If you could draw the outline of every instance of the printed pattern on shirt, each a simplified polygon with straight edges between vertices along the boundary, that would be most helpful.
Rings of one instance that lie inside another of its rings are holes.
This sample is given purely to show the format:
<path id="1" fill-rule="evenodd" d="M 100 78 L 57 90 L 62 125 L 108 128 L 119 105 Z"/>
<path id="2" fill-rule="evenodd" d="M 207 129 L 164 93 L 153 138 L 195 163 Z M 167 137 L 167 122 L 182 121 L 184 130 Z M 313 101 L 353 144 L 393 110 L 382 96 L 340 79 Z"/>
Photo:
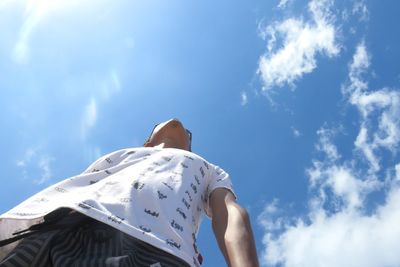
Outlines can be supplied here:
<path id="1" fill-rule="evenodd" d="M 209 194 L 216 188 L 221 187 L 232 189 L 229 177 L 223 170 L 209 163 L 192 153 L 175 149 L 171 150 L 167 149 L 138 148 L 119 151 L 105 155 L 93 164 L 80 176 L 75 176 L 66 180 L 47 190 L 48 194 L 40 194 L 29 203 L 24 204 L 27 208 L 16 209 L 12 214 L 16 216 L 34 216 L 36 206 L 53 204 L 55 199 L 64 199 L 66 204 L 73 199 L 77 210 L 91 215 L 138 238 L 147 237 L 146 241 L 156 246 L 175 251 L 177 256 L 192 255 L 187 261 L 197 266 L 199 253 L 196 237 L 203 213 L 207 211 Z"/>

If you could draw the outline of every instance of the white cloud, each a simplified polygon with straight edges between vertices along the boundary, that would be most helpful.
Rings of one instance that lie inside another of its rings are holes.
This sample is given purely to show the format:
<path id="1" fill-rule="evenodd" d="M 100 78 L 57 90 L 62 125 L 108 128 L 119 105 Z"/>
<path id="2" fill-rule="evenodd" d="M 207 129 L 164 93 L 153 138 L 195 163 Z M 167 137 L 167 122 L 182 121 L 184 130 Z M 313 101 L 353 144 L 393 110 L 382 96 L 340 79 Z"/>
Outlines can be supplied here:
<path id="1" fill-rule="evenodd" d="M 299 137 L 303 134 L 299 131 L 299 130 L 294 127 L 291 127 L 292 132 L 294 137 L 298 138 Z"/>
<path id="2" fill-rule="evenodd" d="M 35 157 L 36 151 L 34 149 L 30 148 L 26 150 L 25 155 L 23 158 L 23 159 L 17 161 L 17 166 L 20 167 L 25 167 L 31 160 L 34 155 Z"/>
<path id="3" fill-rule="evenodd" d="M 387 149 L 395 154 L 400 141 L 400 93 L 396 90 L 391 90 L 386 88 L 370 92 L 368 90 L 368 84 L 363 78 L 370 64 L 370 57 L 363 42 L 358 45 L 354 56 L 349 68 L 349 83 L 342 87 L 342 92 L 349 98 L 349 102 L 359 110 L 362 116 L 362 121 L 359 133 L 355 142 L 356 149 L 362 152 L 366 159 L 370 163 L 370 172 L 376 172 L 380 170 L 379 164 L 380 160 L 376 153 L 382 149 Z M 372 127 L 378 122 L 378 130 Z"/>
<path id="4" fill-rule="evenodd" d="M 44 152 L 39 148 L 28 148 L 25 153 L 22 159 L 16 161 L 17 167 L 21 170 L 23 179 L 30 180 L 34 183 L 39 185 L 44 183 L 51 179 L 52 175 L 51 162 L 55 160 L 54 157 L 50 156 Z"/>
<path id="5" fill-rule="evenodd" d="M 370 65 L 370 57 L 366 50 L 365 44 L 362 42 L 357 46 L 355 54 L 353 55 L 353 59 L 350 65 L 349 70 L 349 74 L 350 84 L 342 87 L 342 94 L 351 94 L 355 92 L 359 93 L 364 90 L 368 87 L 368 83 L 363 80 L 362 76 L 366 71 Z"/>
<path id="6" fill-rule="evenodd" d="M 367 92 L 360 93 L 356 92 L 352 94 L 351 101 L 359 110 L 363 117 L 363 123 L 356 141 L 355 144 L 358 149 L 363 152 L 365 156 L 370 163 L 373 171 L 379 171 L 379 159 L 376 153 L 383 149 L 387 149 L 396 154 L 400 141 L 400 92 L 394 90 L 382 89 L 377 91 L 369 93 Z M 376 131 L 373 127 L 376 122 L 378 126 Z"/>
<path id="7" fill-rule="evenodd" d="M 98 87 L 97 89 L 96 96 L 89 97 L 89 102 L 85 105 L 84 111 L 81 117 L 81 138 L 85 139 L 89 131 L 90 130 L 95 127 L 97 120 L 99 108 L 99 103 L 103 103 L 109 101 L 112 96 L 121 91 L 121 83 L 117 70 L 111 69 L 107 75 L 101 80 L 97 83 Z"/>
<path id="8" fill-rule="evenodd" d="M 5 7 L 8 7 L 9 4 L 11 4 L 17 0 L 2 0 L 0 3 L 0 10 Z"/>
<path id="9" fill-rule="evenodd" d="M 360 21 L 367 21 L 369 18 L 369 11 L 367 6 L 365 2 L 365 0 L 356 0 L 358 1 L 354 1 L 352 12 L 353 15 L 358 15 Z"/>
<path id="10" fill-rule="evenodd" d="M 127 12 L 119 12 L 128 7 L 141 7 L 134 1 L 119 1 L 101 0 L 97 1 L 81 0 L 15 0 L 13 1 L 0 1 L 0 13 L 14 14 L 18 16 L 6 16 L 1 22 L 6 28 L 11 24 L 10 30 L 1 33 L 0 39 L 8 40 L 4 46 L 5 54 L 10 56 L 14 64 L 24 64 L 29 66 L 22 71 L 16 66 L 17 73 L 22 77 L 24 92 L 14 97 L 20 102 L 33 98 L 37 100 L 51 92 L 56 84 L 58 89 L 53 101 L 63 101 L 56 105 L 60 111 L 73 106 L 74 109 L 62 124 L 70 129 L 75 129 L 70 138 L 80 138 L 84 141 L 89 132 L 94 129 L 98 121 L 98 114 L 104 108 L 103 104 L 121 91 L 123 86 L 122 75 L 127 66 L 132 66 L 131 55 L 134 45 L 134 36 L 132 36 L 132 27 L 125 27 L 127 20 Z M 49 115 L 49 106 L 43 105 L 34 114 L 30 114 L 29 121 L 42 120 L 44 116 L 34 117 L 42 112 Z M 22 108 L 21 113 L 26 113 L 27 108 Z M 53 118 L 52 114 L 46 117 Z M 42 136 L 45 141 L 47 136 Z"/>
<path id="11" fill-rule="evenodd" d="M 113 69 L 112 68 L 109 72 L 108 76 L 106 76 L 100 85 L 100 96 L 101 96 L 103 100 L 107 100 L 115 94 L 121 91 L 121 81 L 117 71 Z"/>
<path id="12" fill-rule="evenodd" d="M 357 209 L 361 207 L 366 196 L 372 191 L 380 188 L 381 184 L 374 175 L 362 175 L 353 169 L 351 162 L 346 162 L 340 163 L 339 161 L 342 157 L 339 153 L 337 148 L 332 139 L 337 131 L 324 128 L 321 128 L 317 133 L 319 136 L 319 140 L 316 146 L 317 150 L 323 153 L 323 160 L 318 160 L 314 159 L 312 163 L 312 167 L 306 170 L 309 177 L 310 189 L 317 189 L 317 194 L 313 200 L 313 205 L 320 207 L 329 202 L 333 205 L 336 210 L 349 209 Z M 331 191 L 331 195 L 326 193 Z"/>
<path id="13" fill-rule="evenodd" d="M 336 40 L 336 30 L 333 22 L 333 16 L 330 11 L 332 5 L 332 1 L 325 0 L 321 1 L 314 0 L 309 3 L 308 8 L 313 20 L 304 22 L 303 19 L 290 18 L 282 22 L 278 22 L 266 28 L 262 35 L 269 37 L 267 48 L 267 53 L 260 58 L 258 71 L 264 83 L 263 90 L 268 90 L 275 86 L 281 87 L 286 84 L 293 85 L 295 81 L 301 78 L 304 74 L 312 72 L 316 67 L 316 54 L 324 54 L 331 58 L 339 54 L 339 46 Z M 281 47 L 275 50 L 278 37 L 283 39 Z"/>
<path id="14" fill-rule="evenodd" d="M 368 55 L 364 42 L 362 42 L 357 46 L 355 54 L 353 55 L 353 59 L 351 64 L 350 67 L 350 76 L 353 77 L 356 75 L 358 76 L 370 66 L 370 55 Z"/>
<path id="15" fill-rule="evenodd" d="M 400 163 L 396 165 L 395 168 L 395 176 L 397 181 L 400 181 Z"/>
<path id="16" fill-rule="evenodd" d="M 246 92 L 242 91 L 241 94 L 241 105 L 243 106 L 247 104 L 248 102 L 248 97 Z"/>
<path id="17" fill-rule="evenodd" d="M 259 216 L 259 222 L 266 232 L 263 239 L 265 250 L 262 256 L 262 263 L 266 266 L 275 266 L 280 264 L 287 267 L 296 266 L 319 266 L 323 267 L 338 266 L 396 266 L 400 263 L 400 259 L 397 255 L 397 247 L 400 243 L 399 239 L 400 229 L 395 222 L 400 219 L 399 200 L 400 187 L 394 186 L 386 197 L 386 203 L 377 207 L 373 215 L 365 215 L 364 210 L 365 200 L 369 193 L 380 189 L 382 184 L 372 176 L 368 177 L 353 169 L 349 162 L 341 163 L 333 163 L 332 156 L 328 156 L 326 161 L 314 161 L 314 166 L 308 170 L 311 187 L 316 193 L 309 201 L 309 213 L 304 217 L 287 218 L 283 216 L 275 218 L 270 214 L 266 215 L 265 211 Z M 387 230 L 389 226 L 396 229 L 392 231 Z M 394 207 L 394 213 L 387 212 Z M 330 148 L 325 153 L 332 153 Z M 275 204 L 274 210 L 279 209 Z M 271 205 L 267 205 L 267 211 Z M 325 140 L 321 143 L 329 142 Z M 335 158 L 340 158 L 337 154 Z"/>
<path id="18" fill-rule="evenodd" d="M 328 129 L 324 127 L 317 131 L 317 135 L 319 136 L 319 141 L 316 146 L 317 150 L 322 152 L 325 153 L 329 161 L 334 161 L 339 160 L 340 156 L 335 145 L 332 143 L 331 139 L 336 133 L 336 131 L 332 129 Z"/>
<path id="19" fill-rule="evenodd" d="M 41 175 L 39 179 L 34 180 L 34 182 L 38 184 L 42 184 L 46 182 L 51 179 L 52 175 L 52 172 L 50 164 L 53 159 L 53 158 L 46 155 L 41 157 L 38 163 L 38 166 L 41 172 Z"/>
<path id="20" fill-rule="evenodd" d="M 266 204 L 262 212 L 258 217 L 258 222 L 265 230 L 269 232 L 276 231 L 282 228 L 286 222 L 284 218 L 279 218 L 274 220 L 274 219 L 278 213 L 279 215 L 281 212 L 280 208 L 278 207 L 279 201 L 278 199 L 275 199 L 269 203 Z"/>
<path id="21" fill-rule="evenodd" d="M 353 210 L 348 210 L 330 215 L 326 215 L 321 209 L 311 225 L 300 219 L 295 225 L 287 226 L 284 233 L 277 238 L 267 234 L 263 241 L 267 248 L 266 252 L 263 256 L 263 262 L 268 266 L 280 263 L 284 266 L 290 267 L 295 266 L 320 267 L 340 266 L 353 267 L 366 267 L 399 266 L 400 258 L 398 251 L 400 244 L 400 228 L 398 224 L 400 217 L 400 189 L 396 186 L 389 193 L 386 199 L 386 203 L 378 207 L 373 215 L 367 216 Z"/>
<path id="22" fill-rule="evenodd" d="M 396 155 L 400 137 L 400 94 L 397 90 L 383 89 L 370 91 L 367 82 L 363 77 L 370 65 L 370 57 L 364 44 L 360 43 L 349 66 L 349 82 L 342 86 L 342 91 L 348 102 L 360 111 L 360 130 L 354 141 L 353 156 L 346 160 L 339 152 L 339 148 L 333 140 L 337 131 L 323 127 L 318 132 L 319 140 L 315 148 L 323 154 L 322 159 L 314 159 L 311 166 L 306 172 L 309 178 L 310 190 L 309 208 L 306 215 L 287 217 L 283 214 L 265 216 L 265 211 L 259 216 L 259 222 L 265 231 L 263 241 L 265 248 L 262 258 L 263 266 L 301 266 L 319 267 L 342 266 L 367 267 L 400 266 L 400 255 L 397 250 L 400 245 L 400 228 L 398 223 L 400 219 L 400 162 L 392 166 L 383 165 L 381 158 L 384 154 L 389 158 Z M 371 193 L 383 194 L 384 203 L 376 202 L 375 197 L 371 197 Z M 383 168 L 387 169 L 383 174 L 379 171 Z M 367 161 L 367 166 L 362 165 Z"/>
<path id="23" fill-rule="evenodd" d="M 354 177 L 351 170 L 342 167 L 336 167 L 336 166 L 328 170 L 328 181 L 329 186 L 333 189 L 334 194 L 345 201 L 345 206 L 351 209 L 357 208 L 361 206 L 362 202 L 361 195 L 360 191 L 364 188 L 361 187 L 362 183 Z"/>
<path id="24" fill-rule="evenodd" d="M 278 208 L 278 199 L 274 199 L 271 203 L 269 203 L 265 206 L 264 211 L 267 214 L 273 214 L 277 212 Z"/>
<path id="25" fill-rule="evenodd" d="M 278 8 L 282 9 L 286 8 L 286 6 L 293 0 L 280 0 L 278 4 Z"/>
<path id="26" fill-rule="evenodd" d="M 79 0 L 59 0 L 55 1 L 49 0 L 27 0 L 25 7 L 24 22 L 20 30 L 18 40 L 14 47 L 13 56 L 15 62 L 21 64 L 26 64 L 29 60 L 29 42 L 32 34 L 34 30 L 49 13 L 62 9 L 66 10 L 65 9 L 79 4 Z"/>
<path id="27" fill-rule="evenodd" d="M 356 148 L 357 149 L 362 152 L 365 158 L 369 163 L 371 172 L 375 173 L 376 172 L 380 170 L 379 160 L 375 155 L 373 151 L 374 149 L 374 145 L 370 144 L 367 139 L 368 139 L 368 129 L 362 126 L 360 129 L 359 133 L 354 143 Z"/>
<path id="28" fill-rule="evenodd" d="M 81 136 L 84 140 L 85 139 L 89 130 L 95 126 L 97 119 L 97 108 L 96 99 L 93 97 L 91 97 L 88 104 L 86 106 L 84 110 L 84 112 L 81 119 Z"/>
<path id="29" fill-rule="evenodd" d="M 64 67 L 56 64 L 76 66 L 76 62 L 83 62 L 86 58 L 91 59 L 91 55 L 104 56 L 110 62 L 116 63 L 114 56 L 119 58 L 122 54 L 120 48 L 134 48 L 134 41 L 129 27 L 120 27 L 126 24 L 126 18 L 121 18 L 118 9 L 137 7 L 137 3 L 133 1 L 120 1 L 100 0 L 96 1 L 84 0 L 16 0 L 3 5 L 6 12 L 6 8 L 15 8 L 21 15 L 21 20 L 15 20 L 21 24 L 16 25 L 16 31 L 11 35 L 1 36 L 9 39 L 13 43 L 10 53 L 10 57 L 16 64 L 27 65 L 39 60 L 41 64 L 46 63 L 56 67 Z"/>

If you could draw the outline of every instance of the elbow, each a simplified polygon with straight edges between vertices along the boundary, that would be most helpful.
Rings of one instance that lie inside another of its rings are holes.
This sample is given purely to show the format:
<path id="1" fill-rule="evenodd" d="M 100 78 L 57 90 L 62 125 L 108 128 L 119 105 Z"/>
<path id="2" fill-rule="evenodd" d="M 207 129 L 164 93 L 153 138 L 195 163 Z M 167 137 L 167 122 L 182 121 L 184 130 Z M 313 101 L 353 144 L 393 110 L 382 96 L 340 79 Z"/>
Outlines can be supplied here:
<path id="1" fill-rule="evenodd" d="M 249 217 L 248 211 L 244 208 L 240 206 L 239 208 L 238 206 L 238 211 L 240 214 L 240 216 L 244 219 L 242 220 L 248 221 L 250 220 Z"/>
<path id="2" fill-rule="evenodd" d="M 250 219 L 249 220 L 249 215 L 246 209 L 242 207 L 236 203 L 232 203 L 228 208 L 228 219 L 236 220 L 240 223 L 249 223 Z"/>
<path id="3" fill-rule="evenodd" d="M 235 202 L 231 202 L 222 210 L 212 217 L 212 226 L 215 233 L 221 234 L 226 241 L 230 241 L 237 242 L 239 237 L 247 234 L 251 228 L 250 223 L 249 215 L 246 209 L 242 207 Z"/>

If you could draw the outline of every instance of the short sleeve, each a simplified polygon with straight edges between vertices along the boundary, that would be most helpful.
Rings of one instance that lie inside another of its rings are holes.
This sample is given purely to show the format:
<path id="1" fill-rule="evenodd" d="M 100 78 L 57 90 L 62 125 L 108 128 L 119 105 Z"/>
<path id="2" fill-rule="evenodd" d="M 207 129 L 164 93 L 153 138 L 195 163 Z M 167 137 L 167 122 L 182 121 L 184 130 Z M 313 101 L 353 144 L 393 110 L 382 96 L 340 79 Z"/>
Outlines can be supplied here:
<path id="1" fill-rule="evenodd" d="M 208 178 L 208 184 L 205 192 L 204 203 L 204 209 L 207 216 L 212 217 L 211 210 L 209 206 L 209 199 L 211 194 L 215 189 L 220 188 L 225 188 L 232 192 L 232 193 L 237 199 L 235 192 L 234 192 L 231 180 L 229 174 L 226 172 L 221 168 L 215 165 L 211 164 L 209 164 L 210 175 Z"/>

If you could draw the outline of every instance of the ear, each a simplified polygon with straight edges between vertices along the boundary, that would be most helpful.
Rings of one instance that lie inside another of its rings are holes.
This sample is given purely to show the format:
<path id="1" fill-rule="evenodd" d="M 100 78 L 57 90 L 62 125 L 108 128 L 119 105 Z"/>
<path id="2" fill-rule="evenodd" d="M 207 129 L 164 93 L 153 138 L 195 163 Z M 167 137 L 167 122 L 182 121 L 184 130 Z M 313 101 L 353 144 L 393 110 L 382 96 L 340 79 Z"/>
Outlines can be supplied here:
<path id="1" fill-rule="evenodd" d="M 149 141 L 148 141 L 142 146 L 145 147 L 153 147 L 153 144 Z"/>

